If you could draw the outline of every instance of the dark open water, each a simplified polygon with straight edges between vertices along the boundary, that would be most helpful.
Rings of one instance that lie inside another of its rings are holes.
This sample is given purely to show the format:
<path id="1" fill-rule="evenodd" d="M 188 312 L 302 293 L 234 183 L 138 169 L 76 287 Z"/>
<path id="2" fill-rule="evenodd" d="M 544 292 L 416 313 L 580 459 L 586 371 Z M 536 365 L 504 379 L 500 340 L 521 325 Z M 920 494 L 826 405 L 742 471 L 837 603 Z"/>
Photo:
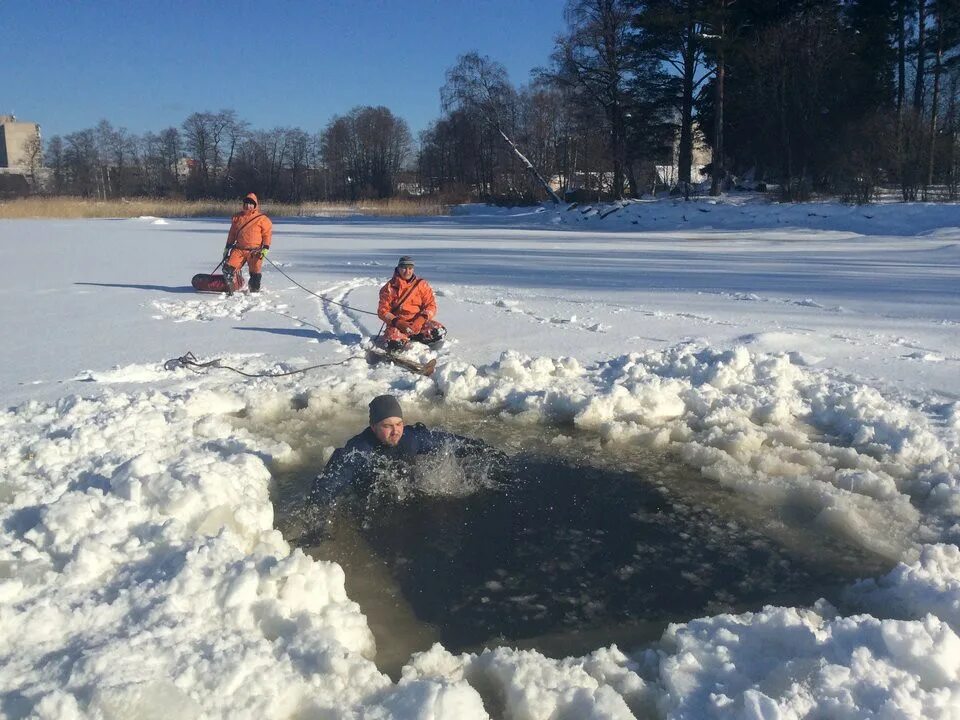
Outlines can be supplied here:
<path id="1" fill-rule="evenodd" d="M 276 524 L 288 539 L 320 559 L 335 560 L 345 567 L 348 594 L 363 607 L 378 643 L 377 665 L 395 676 L 408 656 L 438 641 L 453 652 L 502 645 L 536 648 L 549 655 L 581 654 L 616 641 L 624 650 L 659 638 L 667 623 L 720 613 L 757 609 L 767 604 L 808 605 L 823 597 L 837 603 L 839 588 L 858 578 L 886 572 L 892 563 L 789 518 L 726 491 L 669 458 L 580 434 L 469 416 L 419 417 L 432 425 L 481 438 L 506 452 L 511 459 L 495 476 L 472 476 L 447 460 L 423 463 L 408 487 L 388 487 L 364 508 L 337 513 L 323 542 L 305 541 L 316 516 L 304 504 L 305 492 L 323 464 L 323 446 L 337 445 L 364 426 L 362 417 L 312 418 L 307 408 L 292 408 L 290 418 L 240 419 L 252 432 L 264 431 L 299 450 L 297 461 L 274 468 Z"/>

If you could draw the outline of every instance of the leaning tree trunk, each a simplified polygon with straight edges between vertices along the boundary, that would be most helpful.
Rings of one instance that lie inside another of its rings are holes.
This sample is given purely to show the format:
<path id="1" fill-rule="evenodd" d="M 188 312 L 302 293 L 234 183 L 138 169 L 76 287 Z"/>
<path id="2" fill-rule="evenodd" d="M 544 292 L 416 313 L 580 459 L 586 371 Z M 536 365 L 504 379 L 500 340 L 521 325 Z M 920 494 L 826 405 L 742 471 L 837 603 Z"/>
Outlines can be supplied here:
<path id="1" fill-rule="evenodd" d="M 555 204 L 560 204 L 561 200 L 533 165 L 523 154 L 516 145 L 506 134 L 498 124 L 496 128 L 501 136 L 529 171 L 542 186 L 551 198 Z"/>

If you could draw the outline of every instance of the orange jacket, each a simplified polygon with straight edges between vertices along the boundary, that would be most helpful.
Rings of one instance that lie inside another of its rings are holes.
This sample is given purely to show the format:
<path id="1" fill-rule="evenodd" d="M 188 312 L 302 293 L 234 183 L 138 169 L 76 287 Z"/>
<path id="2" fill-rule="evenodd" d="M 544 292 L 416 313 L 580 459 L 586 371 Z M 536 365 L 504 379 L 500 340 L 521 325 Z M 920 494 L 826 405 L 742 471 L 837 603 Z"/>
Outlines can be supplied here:
<path id="1" fill-rule="evenodd" d="M 397 316 L 408 322 L 418 314 L 422 315 L 428 320 L 432 320 L 436 314 L 437 308 L 434 293 L 428 282 L 414 275 L 407 281 L 401 278 L 395 270 L 394 276 L 381 289 L 379 294 L 378 315 L 382 321 L 389 323 L 388 315 Z M 405 295 L 410 287 L 414 282 L 417 286 L 407 296 L 399 308 L 394 309 L 397 301 Z"/>
<path id="2" fill-rule="evenodd" d="M 270 248 L 272 237 L 272 223 L 268 217 L 260 212 L 259 203 L 255 194 L 250 193 L 245 197 L 252 199 L 256 204 L 253 210 L 243 211 L 233 216 L 226 244 L 243 250 L 266 248 Z"/>

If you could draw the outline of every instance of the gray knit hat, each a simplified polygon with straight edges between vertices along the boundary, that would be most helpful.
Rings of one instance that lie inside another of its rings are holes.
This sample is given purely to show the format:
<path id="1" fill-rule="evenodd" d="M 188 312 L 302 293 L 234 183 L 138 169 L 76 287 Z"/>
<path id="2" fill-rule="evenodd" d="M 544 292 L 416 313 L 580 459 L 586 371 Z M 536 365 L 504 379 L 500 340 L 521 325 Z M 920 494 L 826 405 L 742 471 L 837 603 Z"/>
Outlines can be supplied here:
<path id="1" fill-rule="evenodd" d="M 408 266 L 413 267 L 415 264 L 412 256 L 405 256 L 400 257 L 398 262 L 397 267 Z"/>
<path id="2" fill-rule="evenodd" d="M 374 425 L 387 418 L 394 417 L 402 418 L 403 416 L 401 407 L 397 398 L 391 395 L 382 395 L 374 398 L 369 404 L 369 421 L 370 425 Z"/>

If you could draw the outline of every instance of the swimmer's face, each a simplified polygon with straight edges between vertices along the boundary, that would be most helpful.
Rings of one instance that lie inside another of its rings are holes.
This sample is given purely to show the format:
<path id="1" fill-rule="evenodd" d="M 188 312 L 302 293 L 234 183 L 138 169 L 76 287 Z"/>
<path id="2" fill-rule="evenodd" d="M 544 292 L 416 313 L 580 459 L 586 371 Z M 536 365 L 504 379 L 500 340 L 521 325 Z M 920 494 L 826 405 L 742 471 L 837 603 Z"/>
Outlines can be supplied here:
<path id="1" fill-rule="evenodd" d="M 390 446 L 396 446 L 399 442 L 402 436 L 404 428 L 404 423 L 402 418 L 398 417 L 389 417 L 375 424 L 369 425 L 380 443 Z"/>

